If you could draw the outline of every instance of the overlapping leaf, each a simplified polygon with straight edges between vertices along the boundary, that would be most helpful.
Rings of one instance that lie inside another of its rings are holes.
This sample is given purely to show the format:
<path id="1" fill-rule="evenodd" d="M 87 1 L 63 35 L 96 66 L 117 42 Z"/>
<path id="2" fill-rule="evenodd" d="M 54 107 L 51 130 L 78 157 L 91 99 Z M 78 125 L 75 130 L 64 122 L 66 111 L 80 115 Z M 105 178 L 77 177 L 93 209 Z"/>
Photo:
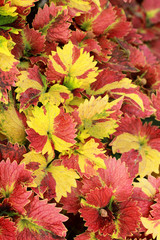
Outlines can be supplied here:
<path id="1" fill-rule="evenodd" d="M 48 152 L 48 154 L 53 154 L 54 150 L 55 149 L 61 152 L 66 150 L 70 148 L 75 142 L 74 138 L 76 137 L 75 132 L 76 132 L 75 127 L 75 125 L 71 117 L 68 113 L 64 113 L 63 109 L 60 110 L 56 105 L 48 104 L 47 104 L 45 108 L 41 107 L 35 106 L 32 112 L 33 116 L 31 116 L 27 122 L 27 123 L 30 128 L 31 129 L 26 130 L 28 135 L 27 139 L 31 142 L 30 146 L 34 148 L 37 152 L 42 152 L 42 154 L 44 154 Z"/>
<path id="2" fill-rule="evenodd" d="M 79 177 L 77 173 L 72 169 L 68 169 L 62 165 L 59 164 L 58 165 L 56 161 L 49 160 L 51 159 L 46 159 L 44 156 L 33 151 L 30 152 L 24 155 L 24 159 L 25 160 L 21 161 L 27 165 L 29 169 L 33 169 L 34 181 L 36 185 L 35 191 L 36 191 L 42 198 L 44 194 L 48 199 L 52 199 L 53 197 L 58 201 L 60 200 L 62 196 L 66 197 L 67 196 L 67 192 L 71 192 L 71 187 L 75 187 L 77 186 L 76 181 Z"/>
<path id="3" fill-rule="evenodd" d="M 99 168 L 105 168 L 104 160 L 105 158 L 104 153 L 105 151 L 101 148 L 99 147 L 99 143 L 98 143 L 92 138 L 82 143 L 80 143 L 75 146 L 75 150 L 71 150 L 71 154 L 69 151 L 69 155 L 61 155 L 61 158 L 63 161 L 64 166 L 75 169 L 81 174 L 83 175 L 92 176 L 95 174 L 96 174 L 96 170 Z"/>
<path id="4" fill-rule="evenodd" d="M 30 239 L 50 239 L 48 240 L 55 239 L 64 239 L 64 238 L 66 234 L 66 229 L 64 225 L 63 224 L 67 219 L 67 217 L 59 213 L 61 209 L 56 207 L 54 203 L 50 204 L 47 203 L 47 200 L 39 200 L 38 196 L 37 196 L 32 199 L 32 201 L 26 207 L 27 214 L 23 215 L 18 219 L 17 224 L 17 238 L 18 240 L 23 239 L 25 240 Z"/>
<path id="5" fill-rule="evenodd" d="M 138 151 L 142 158 L 142 161 L 140 161 L 138 175 L 139 173 L 142 177 L 153 172 L 159 173 L 160 156 L 159 147 L 158 141 L 159 143 L 159 130 L 157 127 L 148 125 L 147 124 L 143 125 L 142 126 L 142 122 L 134 117 L 131 118 L 127 116 L 123 118 L 119 127 L 116 134 L 117 136 L 112 142 L 111 144 L 113 153 L 118 152 L 123 153 L 128 152 L 133 149 L 136 151 Z M 154 136 L 154 132 L 156 129 L 157 133 L 155 137 Z M 157 144 L 153 144 L 156 142 L 157 140 Z"/>
<path id="6" fill-rule="evenodd" d="M 0 237 L 1 239 L 12 240 L 16 240 L 16 229 L 15 225 L 11 220 L 10 222 L 9 218 L 0 217 L 0 230 L 1 228 Z"/>
<path id="7" fill-rule="evenodd" d="M 120 98 L 114 101 L 110 102 L 108 102 L 108 95 L 104 96 L 106 97 L 100 98 L 102 97 L 95 98 L 92 96 L 89 100 L 85 99 L 84 103 L 80 104 L 79 109 L 78 107 L 79 116 L 82 122 L 82 124 L 80 128 L 85 129 L 86 133 L 87 133 L 92 136 L 101 139 L 105 137 L 109 137 L 110 134 L 114 133 L 117 126 L 117 120 L 110 117 L 110 115 L 114 112 L 113 107 L 121 103 L 123 98 Z"/>
<path id="8" fill-rule="evenodd" d="M 32 181 L 31 172 L 25 169 L 24 170 L 24 165 L 18 165 L 16 161 L 15 161 L 11 163 L 9 159 L 8 158 L 6 162 L 2 161 L 0 163 L 0 177 L 1 175 L 0 182 L 0 198 L 5 201 L 6 201 L 12 206 L 14 210 L 18 211 L 20 213 L 25 213 L 25 208 L 24 210 L 25 205 L 29 203 L 29 198 L 32 193 L 31 191 L 27 191 L 27 185 L 28 185 L 33 182 Z M 26 184 L 26 186 L 23 185 Z"/>

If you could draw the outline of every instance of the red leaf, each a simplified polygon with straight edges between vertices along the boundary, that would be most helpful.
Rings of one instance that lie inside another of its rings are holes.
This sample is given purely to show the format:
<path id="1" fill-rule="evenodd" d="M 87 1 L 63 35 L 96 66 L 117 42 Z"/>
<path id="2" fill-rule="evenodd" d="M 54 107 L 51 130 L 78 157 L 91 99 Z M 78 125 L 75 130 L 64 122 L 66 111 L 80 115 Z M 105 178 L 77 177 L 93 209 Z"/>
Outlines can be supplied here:
<path id="1" fill-rule="evenodd" d="M 97 77 L 97 80 L 95 82 L 91 83 L 91 89 L 96 91 L 97 90 L 101 88 L 107 84 L 109 84 L 116 81 L 120 81 L 124 76 L 123 74 L 109 69 L 110 68 L 106 68 L 102 70 Z"/>
<path id="2" fill-rule="evenodd" d="M 156 119 L 160 121 L 160 103 L 159 105 L 160 101 L 160 90 L 159 92 L 158 90 L 156 95 L 152 94 L 152 100 L 153 106 L 156 110 L 155 116 L 156 114 Z"/>
<path id="3" fill-rule="evenodd" d="M 139 155 L 138 151 L 136 151 L 132 149 L 133 150 L 131 150 L 128 152 L 122 154 L 121 159 L 122 162 L 125 162 L 126 167 L 128 167 L 128 172 L 130 173 L 130 177 L 133 178 L 137 176 L 139 169 L 139 162 L 142 161 L 142 157 Z"/>
<path id="4" fill-rule="evenodd" d="M 26 148 L 23 146 L 19 146 L 18 144 L 14 144 L 14 145 L 9 142 L 6 145 L 0 144 L 0 148 L 1 160 L 7 160 L 7 158 L 10 158 L 11 163 L 12 162 L 15 160 L 18 162 L 16 163 L 20 163 L 23 158 L 23 154 L 27 153 L 26 152 Z"/>
<path id="5" fill-rule="evenodd" d="M 68 42 L 70 35 L 70 30 L 69 28 L 70 24 L 69 22 L 70 16 L 69 16 L 67 11 L 65 11 L 61 14 L 57 16 L 55 20 L 51 25 L 48 30 L 47 33 L 46 39 L 50 42 L 60 42 L 64 44 Z"/>
<path id="6" fill-rule="evenodd" d="M 29 203 L 29 199 L 28 199 L 31 194 L 31 192 L 26 190 L 26 187 L 23 185 L 32 182 L 31 172 L 28 172 L 30 171 L 24 169 L 24 165 L 18 165 L 16 161 L 13 161 L 11 164 L 9 159 L 8 158 L 6 162 L 2 161 L 0 163 L 0 185 L 2 197 L 5 199 L 8 199 L 8 201 L 15 210 L 21 213 L 25 213 L 24 206 Z"/>
<path id="7" fill-rule="evenodd" d="M 131 195 L 132 191 L 132 180 L 129 176 L 127 169 L 124 163 L 122 163 L 120 159 L 116 160 L 115 158 L 108 158 L 106 161 L 105 159 L 106 169 L 99 169 L 98 171 L 100 175 L 100 176 L 107 186 L 111 188 L 114 192 L 115 198 L 118 201 L 124 201 L 128 199 Z"/>
<path id="8" fill-rule="evenodd" d="M 18 239 L 16 237 L 16 228 L 14 223 L 9 220 L 9 218 L 0 217 L 0 239 L 3 240 L 14 240 Z"/>
<path id="9" fill-rule="evenodd" d="M 25 92 L 21 93 L 20 99 L 19 100 L 21 104 L 21 109 L 23 109 L 23 110 L 27 108 L 31 105 L 37 105 L 41 91 L 36 89 L 30 88 L 28 88 Z"/>
<path id="10" fill-rule="evenodd" d="M 49 7 L 46 3 L 43 9 L 39 8 L 38 12 L 35 17 L 33 21 L 33 25 L 34 29 L 39 30 L 37 29 L 42 29 L 43 27 L 49 23 L 52 18 L 56 17 L 57 13 L 63 8 L 61 7 L 56 7 L 52 2 L 50 6 Z"/>
<path id="11" fill-rule="evenodd" d="M 59 138 L 69 143 L 75 143 L 75 141 L 74 139 L 76 135 L 75 134 L 76 130 L 75 129 L 75 125 L 72 118 L 68 113 L 64 113 L 64 111 L 61 107 L 61 111 L 60 114 L 56 117 L 55 118 L 54 122 L 55 126 L 55 130 L 54 135 L 55 135 Z"/>
<path id="12" fill-rule="evenodd" d="M 115 7 L 114 10 L 116 10 L 116 20 L 112 28 L 112 25 L 110 30 L 109 28 L 108 35 L 108 37 L 111 38 L 118 37 L 116 38 L 121 38 L 127 35 L 128 33 L 131 29 L 131 24 L 130 22 L 126 20 L 126 15 L 122 13 L 121 9 L 117 7 Z"/>
<path id="13" fill-rule="evenodd" d="M 132 201 L 133 200 L 128 200 L 128 201 L 120 203 L 120 208 L 119 223 L 119 232 L 118 236 L 123 239 L 125 239 L 126 236 L 131 236 L 134 231 L 136 231 L 137 227 L 138 227 L 141 215 L 139 211 L 139 209 L 136 202 Z M 127 227 L 124 227 L 125 226 Z"/>
<path id="14" fill-rule="evenodd" d="M 27 26 L 24 29 L 24 45 L 25 49 L 24 50 L 24 54 L 28 56 L 28 54 L 36 55 L 39 54 L 44 51 L 44 47 L 45 37 L 39 32 L 33 29 L 30 29 L 27 24 Z M 38 41 L 38 45 L 37 43 Z"/>
<path id="15" fill-rule="evenodd" d="M 115 22 L 115 18 L 116 18 L 114 9 L 111 7 L 104 9 L 93 22 L 92 25 L 93 31 L 96 36 L 100 36 L 99 35 L 104 33 L 104 32 L 107 28 L 108 27 L 113 23 Z"/>
<path id="16" fill-rule="evenodd" d="M 8 71 L 2 71 L 0 68 L 0 90 L 2 94 L 2 96 L 0 100 L 5 103 L 8 102 L 8 97 L 7 90 L 11 90 L 11 86 L 15 86 L 15 81 L 17 80 L 16 76 L 19 72 L 16 67 L 16 65 L 14 62 L 14 66 Z"/>
<path id="17" fill-rule="evenodd" d="M 37 152 L 42 152 L 43 149 L 45 144 L 46 144 L 48 138 L 47 134 L 45 137 L 45 135 L 43 136 L 39 135 L 36 131 L 33 130 L 35 129 L 27 129 L 26 132 L 28 134 L 27 139 L 31 142 L 30 147 L 33 147 L 36 151 Z M 53 149 L 54 151 L 54 148 Z"/>
<path id="18" fill-rule="evenodd" d="M 68 214 L 69 213 L 77 214 L 79 209 L 80 209 L 81 205 L 80 207 L 80 198 L 79 198 L 81 194 L 80 189 L 81 191 L 82 183 L 79 181 L 77 181 L 77 187 L 75 188 L 72 187 L 71 189 L 71 193 L 67 193 L 67 197 L 66 198 L 64 197 L 61 198 L 60 203 L 64 204 L 63 205 L 63 209 L 67 210 Z"/>
<path id="19" fill-rule="evenodd" d="M 36 196 L 26 207 L 27 215 L 18 220 L 17 225 L 18 230 L 17 237 L 18 240 L 22 240 L 22 239 L 26 240 L 41 239 L 39 240 L 48 239 L 48 240 L 55 239 L 60 239 L 57 237 L 65 237 L 66 233 L 66 229 L 62 222 L 66 221 L 67 217 L 59 213 L 61 209 L 56 207 L 55 204 L 49 204 L 47 203 L 47 199 L 43 200 L 39 200 L 38 196 Z"/>

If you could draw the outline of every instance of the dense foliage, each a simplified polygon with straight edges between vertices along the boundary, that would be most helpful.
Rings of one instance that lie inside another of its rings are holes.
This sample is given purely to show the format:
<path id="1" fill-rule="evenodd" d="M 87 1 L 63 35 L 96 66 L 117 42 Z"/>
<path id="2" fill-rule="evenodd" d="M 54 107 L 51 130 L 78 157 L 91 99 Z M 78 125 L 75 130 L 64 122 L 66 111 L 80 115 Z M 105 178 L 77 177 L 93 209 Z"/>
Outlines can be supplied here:
<path id="1" fill-rule="evenodd" d="M 155 239 L 160 240 L 160 100 L 160 0 L 127 1 L 119 0 L 51 0 L 40 7 L 38 1 L 32 0 L 0 0 L 0 179 L 0 240 L 38 240 L 65 239 L 86 240 Z M 38 8 L 35 16 L 31 15 L 31 9 Z"/>

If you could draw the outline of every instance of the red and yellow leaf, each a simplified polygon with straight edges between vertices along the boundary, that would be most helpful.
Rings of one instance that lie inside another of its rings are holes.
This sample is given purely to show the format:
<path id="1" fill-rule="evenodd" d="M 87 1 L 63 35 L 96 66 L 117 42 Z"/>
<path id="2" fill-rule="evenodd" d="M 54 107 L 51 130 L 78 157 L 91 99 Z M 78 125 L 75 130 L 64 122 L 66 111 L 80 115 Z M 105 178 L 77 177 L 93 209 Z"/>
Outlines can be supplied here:
<path id="1" fill-rule="evenodd" d="M 55 148 L 56 150 L 61 152 L 66 150 L 70 148 L 75 142 L 74 138 L 76 137 L 75 132 L 76 132 L 75 128 L 75 124 L 74 124 L 72 119 L 68 113 L 64 113 L 62 108 L 61 110 L 55 105 L 47 104 L 45 108 L 41 107 L 35 106 L 32 112 L 33 116 L 29 117 L 29 119 L 27 123 L 30 128 L 31 129 L 26 130 L 28 135 L 28 137 L 27 137 L 31 143 L 31 147 L 32 147 L 38 152 L 42 152 L 42 154 L 44 154 L 48 152 L 48 154 L 53 154 Z M 38 136 L 41 141 L 37 142 L 34 140 L 37 139 L 38 141 Z"/>
<path id="2" fill-rule="evenodd" d="M 83 48 L 80 49 L 73 45 L 71 41 L 69 41 L 69 43 L 65 45 L 62 49 L 58 47 L 56 52 L 52 52 L 52 55 L 49 56 L 50 62 L 49 60 L 48 67 L 46 73 L 48 81 L 55 82 L 59 81 L 63 82 L 63 84 L 71 90 L 78 88 L 82 88 L 87 89 L 91 83 L 95 81 L 95 77 L 97 76 L 97 68 L 95 67 L 96 63 L 96 62 L 93 61 L 93 57 L 90 57 L 89 53 L 85 52 L 84 52 Z"/>
<path id="3" fill-rule="evenodd" d="M 33 151 L 30 151 L 30 152 L 24 155 L 24 158 L 22 162 L 26 164 L 26 166 L 27 164 L 29 169 L 33 169 L 34 182 L 37 188 L 38 188 L 36 191 L 42 198 L 44 193 L 46 197 L 46 194 L 48 199 L 52 199 L 54 196 L 57 202 L 58 201 L 60 200 L 62 196 L 66 197 L 67 196 L 67 192 L 71 193 L 71 187 L 75 187 L 77 186 L 76 181 L 79 177 L 77 173 L 72 169 L 68 169 L 62 165 L 57 165 L 57 161 L 48 160 L 42 155 L 37 153 Z M 49 184 L 52 183 L 51 185 Z"/>
<path id="4" fill-rule="evenodd" d="M 41 239 L 39 240 L 46 239 L 58 239 L 58 237 L 65 237 L 66 233 L 66 229 L 67 230 L 63 224 L 67 219 L 67 217 L 59 213 L 61 209 L 56 207 L 54 203 L 51 204 L 47 203 L 47 199 L 43 200 L 39 200 L 38 196 L 37 196 L 33 198 L 33 200 L 26 207 L 27 214 L 20 217 L 17 222 L 17 238 L 18 240 L 23 239 L 25 240 L 30 239 Z"/>

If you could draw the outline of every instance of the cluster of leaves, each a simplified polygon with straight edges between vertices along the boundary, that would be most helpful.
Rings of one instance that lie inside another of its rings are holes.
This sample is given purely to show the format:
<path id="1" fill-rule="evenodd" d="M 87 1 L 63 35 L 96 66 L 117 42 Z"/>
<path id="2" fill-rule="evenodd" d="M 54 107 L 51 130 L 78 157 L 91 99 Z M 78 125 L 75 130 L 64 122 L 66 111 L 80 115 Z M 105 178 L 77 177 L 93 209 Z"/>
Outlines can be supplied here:
<path id="1" fill-rule="evenodd" d="M 160 104 L 160 0 L 127 1 L 119 0 L 50 0 L 43 8 L 39 8 L 31 24 L 27 23 L 27 18 L 36 0 L 0 0 L 0 7 L 0 184 L 0 239 L 10 240 L 71 239 L 79 240 L 144 239 L 160 239 Z"/>

